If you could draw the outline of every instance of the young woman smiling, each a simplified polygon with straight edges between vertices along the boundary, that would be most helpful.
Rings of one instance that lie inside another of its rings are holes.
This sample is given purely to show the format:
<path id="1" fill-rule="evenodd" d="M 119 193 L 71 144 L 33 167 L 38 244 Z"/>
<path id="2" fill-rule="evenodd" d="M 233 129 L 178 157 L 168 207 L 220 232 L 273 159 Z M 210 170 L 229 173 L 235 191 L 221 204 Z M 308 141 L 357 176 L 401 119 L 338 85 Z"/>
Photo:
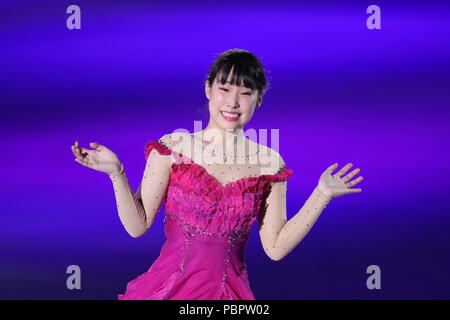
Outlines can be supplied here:
<path id="1" fill-rule="evenodd" d="M 123 165 L 116 154 L 106 147 L 97 143 L 91 143 L 92 150 L 80 147 L 77 141 L 72 147 L 77 162 L 89 168 L 109 174 L 114 188 L 119 216 L 127 232 L 133 237 L 138 237 L 146 233 L 151 226 L 160 207 L 164 201 L 164 231 L 167 238 L 158 257 L 146 272 L 128 283 L 125 294 L 117 295 L 119 299 L 251 300 L 255 299 L 248 278 L 244 254 L 250 231 L 254 221 L 258 221 L 260 240 L 265 252 L 270 259 L 278 261 L 292 251 L 307 234 L 331 199 L 343 195 L 362 191 L 351 188 L 361 181 L 362 177 L 349 181 L 359 172 L 358 168 L 346 174 L 352 166 L 351 162 L 333 174 L 338 164 L 331 165 L 320 175 L 317 186 L 303 206 L 291 219 L 287 220 L 286 203 L 287 180 L 293 172 L 286 165 L 281 155 L 277 151 L 246 138 L 243 128 L 251 120 L 255 110 L 261 106 L 263 96 L 267 89 L 267 81 L 260 60 L 253 54 L 245 50 L 233 49 L 221 54 L 214 62 L 205 83 L 205 94 L 209 101 L 209 124 L 204 130 L 192 133 L 180 132 L 165 134 L 157 140 L 148 141 L 143 150 L 147 161 L 142 181 L 136 193 L 130 188 Z"/>

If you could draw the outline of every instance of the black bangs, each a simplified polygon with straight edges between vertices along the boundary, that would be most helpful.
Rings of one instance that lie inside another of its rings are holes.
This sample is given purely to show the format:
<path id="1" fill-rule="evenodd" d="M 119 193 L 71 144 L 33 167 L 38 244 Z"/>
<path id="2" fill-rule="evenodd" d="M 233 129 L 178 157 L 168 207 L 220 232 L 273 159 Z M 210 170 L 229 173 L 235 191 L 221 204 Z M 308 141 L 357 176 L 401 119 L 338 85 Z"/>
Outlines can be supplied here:
<path id="1" fill-rule="evenodd" d="M 267 87 L 267 83 L 262 65 L 258 58 L 249 51 L 238 49 L 232 49 L 223 53 L 217 58 L 212 66 L 207 79 L 210 86 L 212 86 L 214 80 L 219 76 L 217 79 L 222 85 L 226 83 L 228 77 L 231 71 L 234 71 L 230 80 L 232 85 L 242 86 L 256 90 L 261 94 L 265 93 Z"/>
<path id="2" fill-rule="evenodd" d="M 230 72 L 234 71 L 230 80 L 231 84 L 239 86 L 244 86 L 253 90 L 257 89 L 257 85 L 253 79 L 255 77 L 251 75 L 249 70 L 242 65 L 235 66 L 229 63 L 225 65 L 224 64 L 223 68 L 218 71 L 218 74 L 221 75 L 220 80 L 219 80 L 222 85 L 226 83 Z"/>

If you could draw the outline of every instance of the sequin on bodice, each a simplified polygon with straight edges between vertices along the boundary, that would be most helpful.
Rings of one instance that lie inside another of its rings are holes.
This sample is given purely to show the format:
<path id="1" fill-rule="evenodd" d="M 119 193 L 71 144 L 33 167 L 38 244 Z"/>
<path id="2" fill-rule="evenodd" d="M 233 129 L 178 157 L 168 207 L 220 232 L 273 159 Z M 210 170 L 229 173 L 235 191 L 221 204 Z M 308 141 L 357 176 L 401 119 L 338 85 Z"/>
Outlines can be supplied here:
<path id="1" fill-rule="evenodd" d="M 202 166 L 191 161 L 185 162 L 181 161 L 172 164 L 169 184 L 165 195 L 164 232 L 167 239 L 162 248 L 159 256 L 147 272 L 128 283 L 127 292 L 123 295 L 119 295 L 119 299 L 158 299 L 251 300 L 255 299 L 250 286 L 244 257 L 245 249 L 253 223 L 262 210 L 266 209 L 265 201 L 271 190 L 271 182 L 287 180 L 293 171 L 284 166 L 275 174 L 244 177 L 223 185 L 217 178 L 212 175 Z M 149 141 L 145 147 L 146 159 L 153 149 L 164 155 L 169 155 L 174 153 L 162 141 Z"/>

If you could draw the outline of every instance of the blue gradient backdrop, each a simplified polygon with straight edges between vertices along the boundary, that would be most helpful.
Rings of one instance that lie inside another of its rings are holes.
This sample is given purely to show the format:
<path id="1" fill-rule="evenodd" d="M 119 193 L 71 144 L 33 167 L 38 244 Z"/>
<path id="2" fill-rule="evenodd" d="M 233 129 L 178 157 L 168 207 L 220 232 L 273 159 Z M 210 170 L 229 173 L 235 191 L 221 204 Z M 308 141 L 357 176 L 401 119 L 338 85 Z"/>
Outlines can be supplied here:
<path id="1" fill-rule="evenodd" d="M 338 197 L 330 203 L 306 238 L 283 261 L 271 261 L 263 252 L 255 223 L 245 255 L 251 284 L 257 299 L 450 299 L 449 173 L 450 67 L 450 5 L 440 2 L 361 1 L 345 2 L 223 2 L 73 1 L 15 1 L 1 1 L 0 40 L 1 170 L 0 299 L 113 299 L 125 290 L 126 283 L 146 271 L 158 255 L 164 241 L 162 208 L 151 231 L 136 240 L 128 235 L 119 221 L 112 186 L 107 176 L 75 163 L 70 147 L 76 139 L 85 147 L 96 140 L 114 150 L 123 162 L 132 186 L 136 191 L 145 166 L 143 150 L 145 143 L 181 127 L 193 131 L 194 120 L 208 122 L 204 82 L 210 65 L 218 54 L 233 47 L 254 51 L 269 71 L 271 87 L 246 129 L 280 129 L 280 152 L 294 173 L 288 184 L 288 219 L 301 208 L 318 181 L 320 175 L 330 164 L 353 162 L 365 179 L 358 185 L 364 192 Z M 366 29 L 366 8 L 373 3 L 381 7 L 382 30 Z M 66 268 L 73 263 L 81 268 L 82 290 L 66 289 Z M 81 7 L 81 30 L 66 29 L 66 8 L 73 3 Z M 381 267 L 381 290 L 366 289 L 367 267 L 374 264 Z"/>

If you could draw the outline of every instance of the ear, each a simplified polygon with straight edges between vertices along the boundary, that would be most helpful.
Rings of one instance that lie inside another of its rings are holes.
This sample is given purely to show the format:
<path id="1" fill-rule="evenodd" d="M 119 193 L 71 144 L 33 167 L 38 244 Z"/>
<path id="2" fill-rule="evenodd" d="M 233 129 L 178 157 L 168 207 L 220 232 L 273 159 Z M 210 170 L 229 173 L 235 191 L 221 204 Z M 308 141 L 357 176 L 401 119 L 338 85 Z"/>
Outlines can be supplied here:
<path id="1" fill-rule="evenodd" d="M 255 109 L 259 108 L 261 106 L 263 97 L 262 95 L 259 95 L 256 105 L 256 108 Z"/>
<path id="2" fill-rule="evenodd" d="M 208 82 L 206 79 L 205 84 L 205 93 L 209 101 L 211 93 L 211 89 L 209 85 L 208 86 Z"/>

